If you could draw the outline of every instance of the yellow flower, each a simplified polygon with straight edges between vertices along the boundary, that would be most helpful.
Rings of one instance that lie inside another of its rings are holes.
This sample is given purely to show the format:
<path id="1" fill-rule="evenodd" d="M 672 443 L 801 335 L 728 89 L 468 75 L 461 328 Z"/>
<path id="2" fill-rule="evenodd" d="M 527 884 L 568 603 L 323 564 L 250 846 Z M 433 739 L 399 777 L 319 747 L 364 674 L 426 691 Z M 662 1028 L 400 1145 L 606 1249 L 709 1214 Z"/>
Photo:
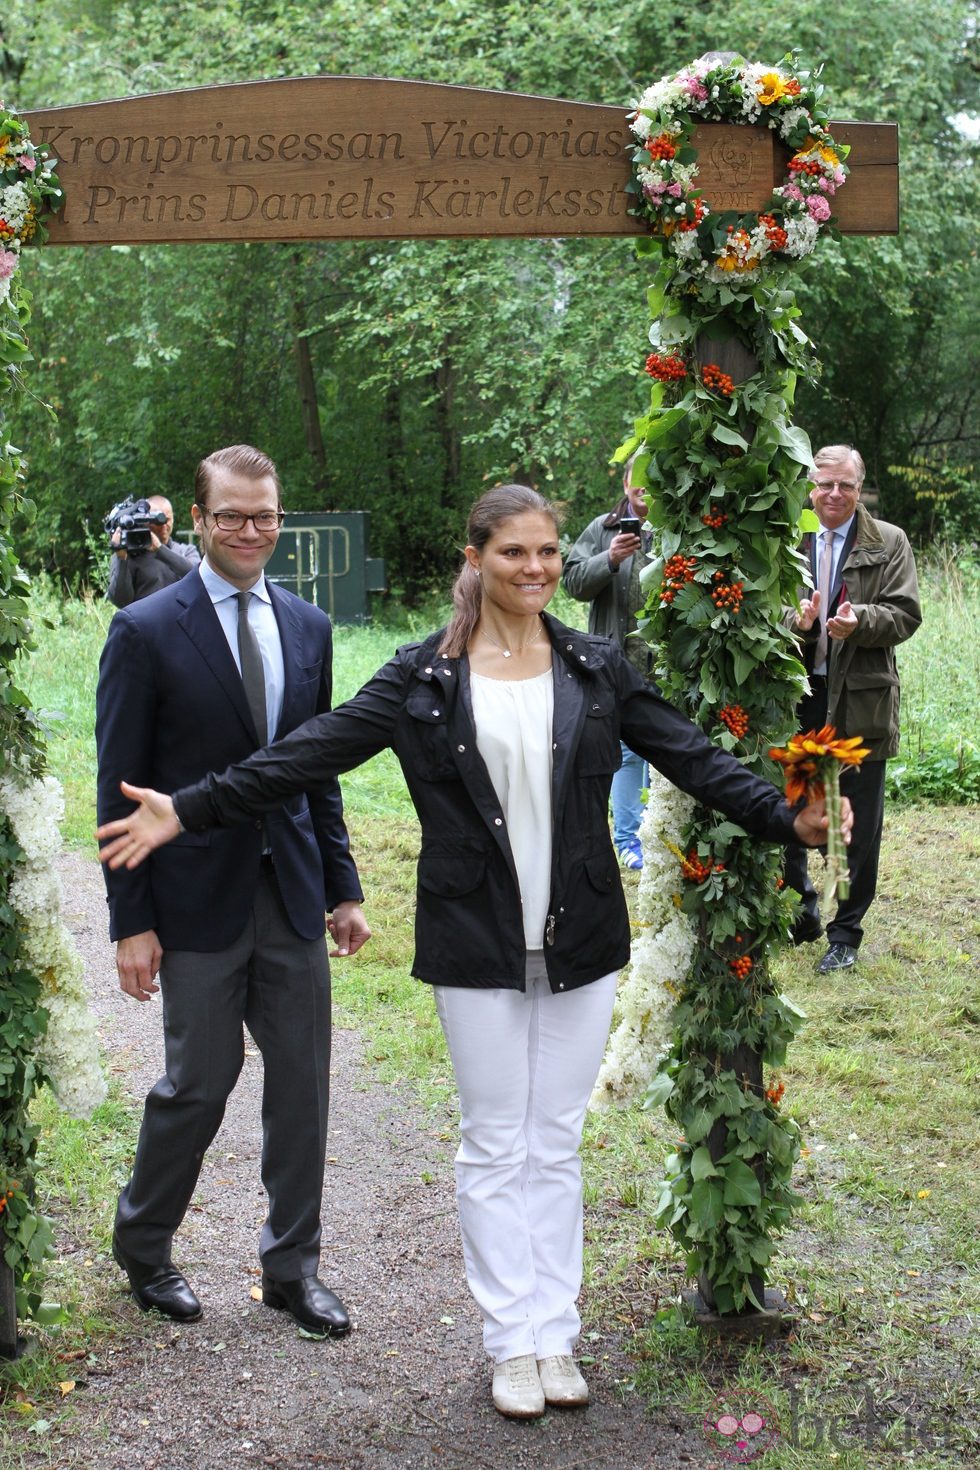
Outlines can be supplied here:
<path id="1" fill-rule="evenodd" d="M 777 72 L 763 74 L 757 85 L 757 96 L 760 103 L 764 106 L 770 106 L 786 94 L 786 84 Z"/>
<path id="2" fill-rule="evenodd" d="M 818 151 L 822 159 L 829 164 L 835 166 L 839 164 L 839 156 L 833 148 L 823 144 Z"/>
<path id="3" fill-rule="evenodd" d="M 929 1198 L 931 1194 L 931 1190 L 927 1189 L 922 1189 L 918 1191 L 917 1198 L 921 1200 Z"/>

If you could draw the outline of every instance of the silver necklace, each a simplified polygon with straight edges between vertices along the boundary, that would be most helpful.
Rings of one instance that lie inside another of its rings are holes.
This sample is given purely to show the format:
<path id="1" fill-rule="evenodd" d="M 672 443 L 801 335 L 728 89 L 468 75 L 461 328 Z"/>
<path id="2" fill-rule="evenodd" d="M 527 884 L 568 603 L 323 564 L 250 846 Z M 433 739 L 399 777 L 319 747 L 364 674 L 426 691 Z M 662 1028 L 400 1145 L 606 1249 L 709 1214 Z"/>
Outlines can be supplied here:
<path id="1" fill-rule="evenodd" d="M 514 650 L 509 649 L 494 638 L 484 628 L 480 629 L 481 636 L 501 651 L 505 658 L 511 658 L 514 651 L 522 655 L 532 644 L 539 640 L 543 631 L 543 627 L 539 622 L 537 630 L 531 638 Z"/>

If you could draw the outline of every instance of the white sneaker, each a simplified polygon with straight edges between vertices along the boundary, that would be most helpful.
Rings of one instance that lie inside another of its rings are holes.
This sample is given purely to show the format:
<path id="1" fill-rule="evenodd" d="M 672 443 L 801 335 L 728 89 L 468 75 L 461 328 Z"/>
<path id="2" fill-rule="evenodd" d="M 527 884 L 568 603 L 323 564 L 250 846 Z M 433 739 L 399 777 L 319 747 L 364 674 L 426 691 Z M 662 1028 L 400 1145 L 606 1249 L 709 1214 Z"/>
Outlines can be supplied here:
<path id="1" fill-rule="evenodd" d="M 545 1413 L 545 1397 L 539 1377 L 537 1364 L 533 1353 L 512 1358 L 496 1364 L 493 1371 L 492 1395 L 495 1408 L 506 1416 L 524 1419 L 539 1417 Z"/>
<path id="2" fill-rule="evenodd" d="M 545 1357 L 537 1363 L 540 1381 L 546 1402 L 558 1407 L 573 1407 L 585 1405 L 589 1400 L 589 1387 L 570 1354 Z"/>

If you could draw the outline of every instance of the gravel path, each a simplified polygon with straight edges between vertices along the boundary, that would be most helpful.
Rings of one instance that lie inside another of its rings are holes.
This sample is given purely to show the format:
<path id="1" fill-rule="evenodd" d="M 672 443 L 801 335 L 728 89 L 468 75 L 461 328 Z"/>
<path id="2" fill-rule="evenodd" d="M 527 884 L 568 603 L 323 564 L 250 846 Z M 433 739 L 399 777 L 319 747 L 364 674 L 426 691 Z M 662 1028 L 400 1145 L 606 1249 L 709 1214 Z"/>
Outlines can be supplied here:
<path id="1" fill-rule="evenodd" d="M 337 1030 L 334 1036 L 331 1131 L 324 1201 L 323 1276 L 345 1299 L 356 1325 L 347 1340 L 318 1342 L 302 1339 L 291 1319 L 250 1298 L 259 1277 L 255 1248 L 263 1207 L 258 1170 L 261 1062 L 252 1045 L 221 1131 L 205 1160 L 200 1185 L 174 1253 L 205 1305 L 203 1321 L 184 1327 L 138 1312 L 111 1261 L 98 1260 L 99 1295 L 120 1326 L 89 1365 L 74 1365 L 79 1385 L 43 1448 L 20 1438 L 21 1465 L 94 1470 L 244 1470 L 259 1466 L 393 1470 L 397 1467 L 587 1470 L 647 1470 L 712 1460 L 695 1418 L 684 1413 L 649 1417 L 637 1395 L 619 1391 L 631 1368 L 615 1332 L 589 1320 L 593 1401 L 585 1412 L 552 1412 L 528 1425 L 505 1420 L 493 1410 L 477 1314 L 465 1287 L 454 1207 L 451 1152 L 441 1127 L 411 1096 L 377 1082 L 365 1062 L 357 1033 Z M 62 861 L 66 916 L 86 961 L 106 1056 L 125 1089 L 139 1100 L 161 1072 L 160 1005 L 136 1005 L 119 992 L 106 927 L 102 878 L 94 861 L 69 853 Z M 91 1256 L 91 1243 L 73 1241 L 64 1221 L 61 1249 Z"/>

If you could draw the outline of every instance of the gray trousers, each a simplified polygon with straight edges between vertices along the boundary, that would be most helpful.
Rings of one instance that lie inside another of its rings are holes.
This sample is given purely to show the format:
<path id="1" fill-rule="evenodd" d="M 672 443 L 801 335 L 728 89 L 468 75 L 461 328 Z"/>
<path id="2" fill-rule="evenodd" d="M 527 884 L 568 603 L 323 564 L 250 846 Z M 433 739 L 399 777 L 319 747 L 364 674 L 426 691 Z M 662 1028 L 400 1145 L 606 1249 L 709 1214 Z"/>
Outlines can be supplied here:
<path id="1" fill-rule="evenodd" d="M 167 951 L 160 968 L 166 1071 L 147 1096 L 132 1177 L 120 1196 L 115 1225 L 123 1251 L 148 1265 L 169 1261 L 173 1234 L 181 1223 L 195 1189 L 205 1152 L 218 1130 L 244 1061 L 244 1024 L 264 1058 L 261 1173 L 270 1204 L 258 1248 L 263 1267 L 272 1279 L 289 1280 L 316 1273 L 319 1266 L 321 1201 L 327 1128 L 330 1048 L 330 978 L 325 940 L 303 941 L 288 923 L 272 868 L 262 868 L 251 919 L 236 943 L 219 952 Z"/>

